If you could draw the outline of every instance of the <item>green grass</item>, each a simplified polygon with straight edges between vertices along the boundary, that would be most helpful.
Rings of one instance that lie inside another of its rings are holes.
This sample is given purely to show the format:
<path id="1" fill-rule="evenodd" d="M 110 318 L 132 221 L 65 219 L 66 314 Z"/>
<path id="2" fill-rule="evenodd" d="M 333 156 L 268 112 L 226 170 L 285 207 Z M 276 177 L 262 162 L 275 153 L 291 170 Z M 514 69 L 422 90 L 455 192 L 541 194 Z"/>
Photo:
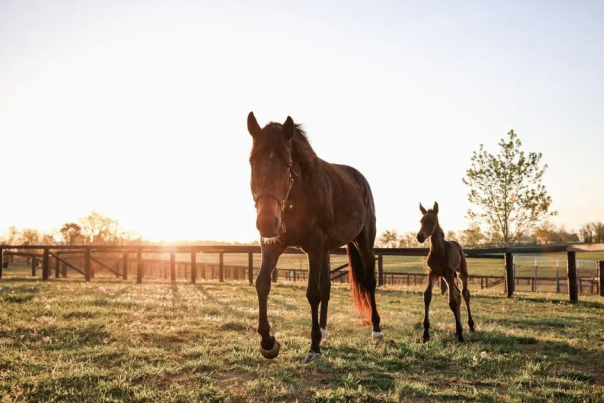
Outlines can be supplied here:
<path id="1" fill-rule="evenodd" d="M 310 343 L 310 315 L 303 284 L 274 284 L 269 301 L 270 321 L 282 346 L 281 355 L 271 362 L 262 358 L 258 350 L 256 289 L 241 282 L 191 284 L 155 282 L 140 284 L 98 278 L 91 283 L 70 279 L 46 282 L 13 277 L 9 271 L 0 284 L 0 398 L 2 402 L 143 402 L 152 401 L 169 402 L 210 401 L 238 402 L 305 401 L 326 402 L 426 402 L 449 401 L 498 402 L 604 402 L 604 324 L 602 320 L 603 299 L 585 296 L 575 306 L 546 294 L 520 295 L 510 300 L 495 294 L 475 292 L 472 301 L 477 333 L 467 334 L 465 345 L 454 342 L 454 323 L 445 297 L 434 294 L 431 315 L 433 340 L 425 344 L 420 342 L 423 301 L 421 293 L 389 288 L 378 291 L 386 341 L 376 344 L 370 340 L 371 328 L 359 325 L 346 288 L 334 285 L 328 325 L 330 334 L 324 346 L 322 362 L 305 365 L 303 359 Z"/>

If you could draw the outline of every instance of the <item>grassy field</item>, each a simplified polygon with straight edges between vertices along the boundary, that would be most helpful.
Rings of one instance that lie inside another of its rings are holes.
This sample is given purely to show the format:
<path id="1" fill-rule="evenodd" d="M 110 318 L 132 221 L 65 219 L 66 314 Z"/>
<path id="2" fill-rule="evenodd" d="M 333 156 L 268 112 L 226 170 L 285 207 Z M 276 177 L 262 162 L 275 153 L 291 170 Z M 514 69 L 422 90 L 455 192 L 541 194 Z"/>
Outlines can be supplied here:
<path id="1" fill-rule="evenodd" d="M 276 284 L 269 299 L 270 321 L 282 345 L 281 355 L 271 362 L 262 358 L 258 350 L 256 290 L 241 282 L 203 282 L 197 285 L 150 282 L 140 285 L 124 281 L 96 280 L 91 283 L 70 279 L 48 282 L 18 278 L 9 272 L 0 283 L 0 401 L 5 402 L 131 402 L 246 401 L 387 402 L 473 401 L 482 402 L 604 402 L 604 342 L 603 299 L 584 296 L 576 306 L 546 294 L 520 295 L 510 300 L 488 293 L 474 293 L 472 303 L 478 332 L 466 335 L 465 345 L 454 342 L 454 323 L 445 297 L 435 295 L 432 305 L 432 341 L 420 344 L 423 303 L 421 293 L 389 288 L 378 291 L 386 341 L 378 344 L 370 341 L 371 328 L 361 326 L 351 305 L 347 287 L 334 286 L 328 325 L 330 334 L 324 346 L 322 362 L 305 365 L 302 361 L 309 346 L 310 316 L 303 285 Z"/>

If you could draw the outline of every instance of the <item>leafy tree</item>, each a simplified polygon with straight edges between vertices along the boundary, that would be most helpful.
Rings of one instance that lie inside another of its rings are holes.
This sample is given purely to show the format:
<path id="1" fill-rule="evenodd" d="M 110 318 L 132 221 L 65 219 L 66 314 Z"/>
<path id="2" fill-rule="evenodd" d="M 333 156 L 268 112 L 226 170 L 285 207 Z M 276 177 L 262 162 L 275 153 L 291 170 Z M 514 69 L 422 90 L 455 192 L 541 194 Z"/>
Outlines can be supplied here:
<path id="1" fill-rule="evenodd" d="M 413 248 L 421 246 L 417 240 L 417 234 L 411 231 L 408 231 L 401 235 L 399 241 L 399 246 L 405 248 Z"/>
<path id="2" fill-rule="evenodd" d="M 378 239 L 378 244 L 382 247 L 389 248 L 393 248 L 398 246 L 400 241 L 399 240 L 399 236 L 397 231 L 395 230 L 384 230 Z"/>
<path id="3" fill-rule="evenodd" d="M 14 226 L 10 226 L 7 231 L 5 236 L 0 243 L 0 244 L 7 245 L 14 245 L 20 242 L 20 233 L 18 229 Z"/>
<path id="4" fill-rule="evenodd" d="M 22 230 L 22 234 L 23 244 L 26 245 L 33 245 L 37 244 L 40 238 L 40 234 L 39 234 L 38 230 L 30 228 L 26 228 Z"/>
<path id="5" fill-rule="evenodd" d="M 577 233 L 567 231 L 564 226 L 557 227 L 549 221 L 544 221 L 538 225 L 535 229 L 535 234 L 534 238 L 537 243 L 574 243 L 579 242 L 579 237 Z"/>
<path id="6" fill-rule="evenodd" d="M 448 231 L 447 232 L 446 239 L 451 241 L 455 241 L 460 242 L 460 240 L 458 236 L 455 232 L 455 231 L 450 230 Z"/>
<path id="7" fill-rule="evenodd" d="M 465 246 L 477 246 L 483 243 L 485 239 L 485 237 L 481 230 L 480 226 L 476 222 L 472 222 L 469 228 L 462 231 L 461 243 Z"/>
<path id="8" fill-rule="evenodd" d="M 82 228 L 78 224 L 74 223 L 65 223 L 60 230 L 60 232 L 64 242 L 68 245 L 75 245 L 81 242 L 83 237 L 82 234 Z"/>
<path id="9" fill-rule="evenodd" d="M 525 153 L 521 148 L 522 143 L 512 129 L 508 134 L 508 139 L 502 139 L 499 143 L 500 150 L 497 155 L 489 154 L 481 143 L 479 150 L 474 152 L 471 161 L 471 167 L 466 172 L 466 177 L 462 180 L 470 189 L 467 200 L 472 204 L 477 206 L 478 210 L 468 209 L 468 217 L 473 220 L 484 222 L 489 230 L 489 236 L 502 246 L 509 246 L 518 240 L 526 231 L 535 226 L 536 223 L 549 216 L 556 215 L 556 211 L 550 211 L 552 200 L 541 182 L 548 165 L 540 166 L 542 154 L 533 152 Z"/>

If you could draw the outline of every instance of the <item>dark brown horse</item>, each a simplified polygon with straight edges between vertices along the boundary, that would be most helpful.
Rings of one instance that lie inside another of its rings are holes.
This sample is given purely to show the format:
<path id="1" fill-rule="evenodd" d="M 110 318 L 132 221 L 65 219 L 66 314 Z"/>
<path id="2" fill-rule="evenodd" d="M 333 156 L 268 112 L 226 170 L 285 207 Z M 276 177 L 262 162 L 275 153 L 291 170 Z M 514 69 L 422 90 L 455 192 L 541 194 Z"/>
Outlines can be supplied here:
<path id="1" fill-rule="evenodd" d="M 320 359 L 320 342 L 327 336 L 326 325 L 331 283 L 329 265 L 329 250 L 346 244 L 349 261 L 349 276 L 353 298 L 358 311 L 365 320 L 370 316 L 373 327 L 373 339 L 381 339 L 380 321 L 375 300 L 375 258 L 373 248 L 376 231 L 376 221 L 373 197 L 368 183 L 361 173 L 351 167 L 328 163 L 317 157 L 300 126 L 294 123 L 289 116 L 283 124 L 271 122 L 262 129 L 251 111 L 247 121 L 249 134 L 254 138 L 250 157 L 251 171 L 251 188 L 257 211 L 256 226 L 261 236 L 262 261 L 256 284 L 259 303 L 259 321 L 258 332 L 261 336 L 261 353 L 266 358 L 273 359 L 279 354 L 280 344 L 270 333 L 270 327 L 267 315 L 267 301 L 271 286 L 271 272 L 275 269 L 279 256 L 290 246 L 300 247 L 308 256 L 309 274 L 306 295 L 311 307 L 312 318 L 311 345 L 305 362 Z"/>
<path id="2" fill-rule="evenodd" d="M 421 229 L 417 235 L 417 240 L 422 243 L 431 237 L 430 250 L 427 261 L 429 267 L 428 284 L 424 293 L 425 311 L 423 340 L 428 341 L 430 337 L 429 330 L 429 308 L 432 296 L 432 289 L 436 280 L 442 277 L 447 283 L 449 290 L 449 305 L 454 314 L 456 323 L 456 334 L 459 341 L 463 343 L 462 328 L 460 314 L 461 297 L 460 292 L 454 281 L 457 276 L 462 283 L 462 293 L 467 307 L 468 317 L 468 324 L 471 332 L 474 332 L 474 322 L 471 315 L 470 306 L 470 293 L 467 287 L 468 273 L 465 257 L 461 247 L 456 241 L 445 241 L 444 234 L 438 222 L 438 205 L 435 201 L 433 209 L 427 211 L 420 203 L 420 210 L 423 216 L 421 220 Z"/>

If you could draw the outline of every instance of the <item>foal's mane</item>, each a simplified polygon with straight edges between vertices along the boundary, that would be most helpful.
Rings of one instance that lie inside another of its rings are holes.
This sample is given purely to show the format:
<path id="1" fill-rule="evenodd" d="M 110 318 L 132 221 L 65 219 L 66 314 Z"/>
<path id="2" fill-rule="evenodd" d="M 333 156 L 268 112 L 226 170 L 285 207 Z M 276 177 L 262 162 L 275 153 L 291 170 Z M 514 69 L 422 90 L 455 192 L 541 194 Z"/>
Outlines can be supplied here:
<path id="1" fill-rule="evenodd" d="M 250 157 L 250 160 L 259 157 L 270 154 L 272 152 L 276 154 L 280 159 L 288 160 L 287 143 L 284 139 L 282 130 L 283 126 L 281 123 L 273 122 L 269 122 L 255 138 Z M 294 133 L 291 139 L 292 149 L 292 157 L 296 159 L 301 165 L 307 165 L 318 157 L 312 148 L 304 130 L 301 124 L 294 124 Z"/>

